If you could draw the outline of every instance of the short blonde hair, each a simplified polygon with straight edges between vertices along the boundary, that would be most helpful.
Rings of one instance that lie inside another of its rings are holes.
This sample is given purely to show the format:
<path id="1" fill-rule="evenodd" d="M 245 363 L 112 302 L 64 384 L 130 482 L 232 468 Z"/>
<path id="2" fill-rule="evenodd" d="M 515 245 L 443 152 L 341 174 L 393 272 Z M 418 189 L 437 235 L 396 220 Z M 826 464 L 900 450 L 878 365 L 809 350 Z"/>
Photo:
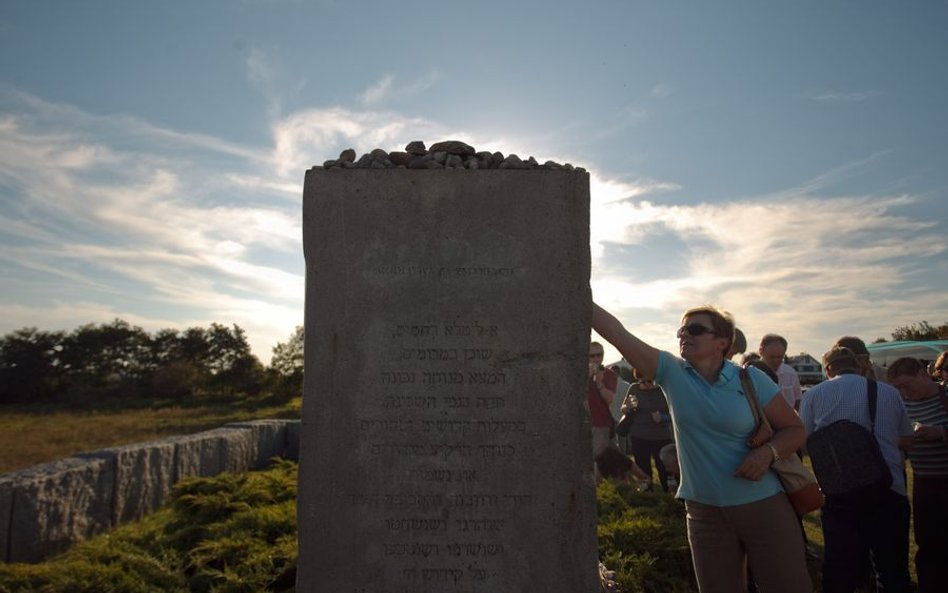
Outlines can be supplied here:
<path id="1" fill-rule="evenodd" d="M 722 337 L 727 339 L 727 344 L 723 351 L 724 358 L 727 358 L 735 336 L 735 330 L 736 324 L 732 315 L 726 311 L 718 308 L 712 305 L 704 305 L 687 310 L 682 317 L 682 321 L 692 316 L 704 314 L 708 316 L 711 320 L 712 328 L 716 337 Z"/>

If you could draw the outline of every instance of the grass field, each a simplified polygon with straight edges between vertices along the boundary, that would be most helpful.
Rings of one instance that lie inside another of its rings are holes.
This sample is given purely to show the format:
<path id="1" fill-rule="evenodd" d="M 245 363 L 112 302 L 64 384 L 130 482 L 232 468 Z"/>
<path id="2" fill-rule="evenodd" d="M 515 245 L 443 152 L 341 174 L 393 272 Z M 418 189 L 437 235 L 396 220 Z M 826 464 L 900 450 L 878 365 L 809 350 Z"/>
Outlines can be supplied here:
<path id="1" fill-rule="evenodd" d="M 18 470 L 40 463 L 64 458 L 79 452 L 152 440 L 170 436 L 190 434 L 219 427 L 230 422 L 275 418 L 300 418 L 300 397 L 286 403 L 275 403 L 264 400 L 244 400 L 226 403 L 212 402 L 175 405 L 131 407 L 121 409 L 77 410 L 24 406 L 0 408 L 0 473 Z"/>
<path id="2" fill-rule="evenodd" d="M 74 410 L 24 406 L 0 408 L 0 473 L 12 471 L 40 463 L 63 458 L 82 451 L 146 441 L 170 436 L 189 434 L 219 427 L 229 422 L 271 418 L 299 418 L 301 400 L 297 398 L 287 403 L 247 400 L 228 403 L 210 402 L 187 405 L 144 406 L 121 409 Z M 810 550 L 822 557 L 823 542 L 818 513 L 812 513 L 803 519 Z M 915 581 L 914 556 L 916 549 L 914 538 L 910 535 L 910 570 Z M 912 471 L 908 470 L 909 492 L 912 484 Z"/>

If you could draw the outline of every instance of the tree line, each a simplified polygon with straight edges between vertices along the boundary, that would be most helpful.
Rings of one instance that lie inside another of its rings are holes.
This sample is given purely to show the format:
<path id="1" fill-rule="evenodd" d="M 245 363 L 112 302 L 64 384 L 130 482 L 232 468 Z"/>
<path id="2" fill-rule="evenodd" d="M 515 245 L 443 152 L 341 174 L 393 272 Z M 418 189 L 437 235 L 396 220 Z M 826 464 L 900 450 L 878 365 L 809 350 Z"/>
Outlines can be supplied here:
<path id="1" fill-rule="evenodd" d="M 301 393 L 303 373 L 303 326 L 298 326 L 286 341 L 274 346 L 270 366 L 263 365 L 250 349 L 244 330 L 235 324 L 229 327 L 218 323 L 181 330 L 165 329 L 150 333 L 119 318 L 110 323 L 83 325 L 70 332 L 40 330 L 32 326 L 19 329 L 0 338 L 0 404 L 55 402 L 82 403 L 109 397 L 148 399 L 181 399 L 197 397 L 238 397 L 268 394 L 280 397 L 291 397 Z M 896 328 L 891 334 L 892 340 L 928 340 L 948 338 L 948 321 L 936 326 L 923 321 Z"/>
<path id="2" fill-rule="evenodd" d="M 948 339 L 948 321 L 935 327 L 925 320 L 917 323 L 913 323 L 909 325 L 897 327 L 891 335 L 893 341 L 923 341 L 943 339 Z M 888 341 L 884 338 L 877 338 L 874 343 L 882 343 Z"/>
<path id="3" fill-rule="evenodd" d="M 244 330 L 235 324 L 229 327 L 218 323 L 205 327 L 191 327 L 183 330 L 165 329 L 150 333 L 119 318 L 110 323 L 84 325 L 72 331 L 46 331 L 31 327 L 19 329 L 0 338 L 0 404 L 53 402 L 84 403 L 104 398 L 181 399 L 197 397 L 230 398 L 270 394 L 283 397 L 299 395 L 302 385 L 302 327 L 298 328 L 286 343 L 277 344 L 269 367 L 263 365 L 250 349 Z"/>

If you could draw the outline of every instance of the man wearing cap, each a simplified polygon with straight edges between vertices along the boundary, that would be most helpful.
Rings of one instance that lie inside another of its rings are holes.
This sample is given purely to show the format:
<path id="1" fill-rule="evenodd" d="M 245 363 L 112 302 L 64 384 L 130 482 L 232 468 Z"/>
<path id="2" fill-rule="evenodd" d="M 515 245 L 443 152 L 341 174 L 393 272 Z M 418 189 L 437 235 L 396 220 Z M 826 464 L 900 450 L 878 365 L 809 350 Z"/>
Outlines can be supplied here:
<path id="1" fill-rule="evenodd" d="M 891 488 L 879 497 L 857 499 L 829 496 L 821 512 L 821 520 L 825 545 L 822 589 L 824 593 L 853 592 L 864 580 L 866 567 L 870 559 L 882 590 L 887 592 L 909 592 L 911 588 L 908 563 L 909 504 L 907 499 L 902 452 L 912 446 L 912 426 L 898 390 L 886 383 L 878 383 L 874 434 L 893 478 Z M 868 381 L 861 373 L 861 364 L 856 353 L 845 347 L 835 347 L 824 355 L 823 364 L 828 380 L 808 390 L 801 405 L 800 416 L 808 435 L 839 420 L 849 420 L 871 430 L 868 402 Z"/>
<path id="2" fill-rule="evenodd" d="M 844 347 L 850 349 L 856 356 L 859 363 L 859 373 L 867 378 L 883 382 L 887 380 L 885 369 L 872 362 L 867 346 L 863 340 L 854 336 L 843 336 L 838 339 L 833 347 Z"/>

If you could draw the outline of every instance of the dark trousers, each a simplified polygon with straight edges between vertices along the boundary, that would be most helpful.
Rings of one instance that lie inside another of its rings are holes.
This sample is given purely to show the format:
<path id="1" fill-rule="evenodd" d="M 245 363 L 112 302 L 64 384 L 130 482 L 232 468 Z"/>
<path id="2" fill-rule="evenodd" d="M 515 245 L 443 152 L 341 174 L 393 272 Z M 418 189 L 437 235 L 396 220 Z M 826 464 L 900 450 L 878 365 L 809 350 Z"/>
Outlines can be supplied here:
<path id="1" fill-rule="evenodd" d="M 668 475 L 667 470 L 659 455 L 660 450 L 666 445 L 672 443 L 672 440 L 654 440 L 642 439 L 631 436 L 629 438 L 630 452 L 633 456 L 636 464 L 647 476 L 652 476 L 651 462 L 654 458 L 655 465 L 659 475 L 659 482 L 664 492 L 668 492 Z"/>
<path id="2" fill-rule="evenodd" d="M 823 593 L 851 593 L 865 582 L 865 570 L 870 561 L 875 573 L 879 592 L 892 593 L 910 593 L 911 587 L 908 565 L 908 546 L 909 506 L 907 497 L 888 490 L 871 500 L 858 500 L 828 496 L 821 513 L 821 520 L 824 537 Z"/>
<path id="3" fill-rule="evenodd" d="M 915 561 L 920 593 L 940 593 L 948 589 L 948 477 L 928 477 L 915 475 L 913 488 L 914 528 L 915 540 L 918 546 Z"/>

